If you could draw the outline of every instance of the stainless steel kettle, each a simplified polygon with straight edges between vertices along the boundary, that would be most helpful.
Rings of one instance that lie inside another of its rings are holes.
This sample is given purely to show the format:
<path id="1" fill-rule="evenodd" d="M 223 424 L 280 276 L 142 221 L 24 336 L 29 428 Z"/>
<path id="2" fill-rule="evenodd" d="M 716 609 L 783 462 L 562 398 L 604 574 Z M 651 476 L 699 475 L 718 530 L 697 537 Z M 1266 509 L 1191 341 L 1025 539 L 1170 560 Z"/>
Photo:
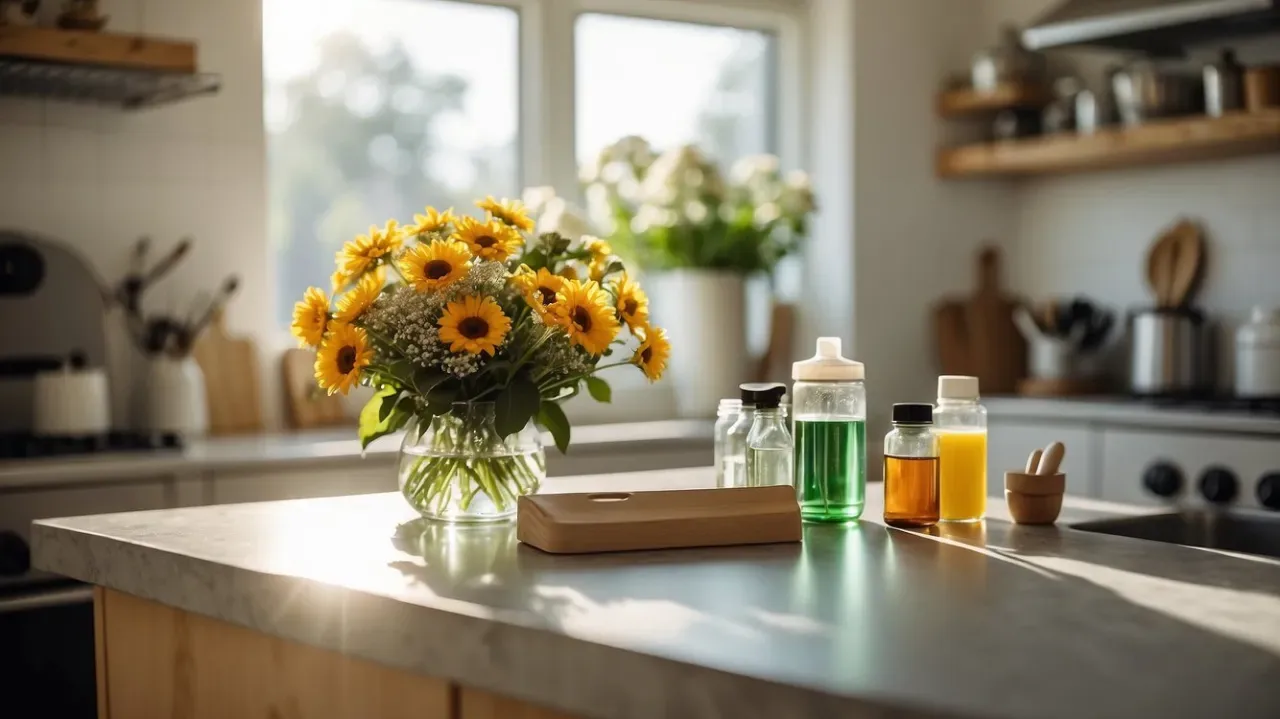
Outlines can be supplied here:
<path id="1" fill-rule="evenodd" d="M 1136 395 L 1151 396 L 1182 396 L 1203 393 L 1210 389 L 1210 348 L 1209 335 L 1204 316 L 1195 310 L 1179 308 L 1156 308 L 1134 312 L 1129 319 L 1130 391 Z"/>

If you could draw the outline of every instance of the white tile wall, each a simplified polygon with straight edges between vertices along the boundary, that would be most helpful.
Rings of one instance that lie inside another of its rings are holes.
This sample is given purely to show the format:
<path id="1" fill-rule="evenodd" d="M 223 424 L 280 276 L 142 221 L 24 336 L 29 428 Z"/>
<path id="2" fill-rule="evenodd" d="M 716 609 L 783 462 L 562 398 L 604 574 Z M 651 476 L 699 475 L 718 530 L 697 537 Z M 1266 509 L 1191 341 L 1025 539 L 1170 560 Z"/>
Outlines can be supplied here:
<path id="1" fill-rule="evenodd" d="M 106 280 L 115 281 L 125 269 L 129 248 L 139 235 L 150 235 L 161 248 L 188 234 L 197 240 L 194 254 L 150 297 L 156 307 L 186 306 L 200 290 L 211 289 L 232 271 L 243 277 L 242 291 L 227 311 L 231 329 L 260 338 L 264 394 L 269 418 L 277 417 L 274 363 L 267 359 L 276 331 L 269 314 L 257 310 L 272 305 L 273 269 L 266 242 L 265 149 L 262 125 L 261 0 L 102 0 L 110 30 L 192 39 L 198 43 L 200 68 L 223 75 L 222 93 L 170 106 L 132 112 L 67 103 L 0 98 L 0 227 L 38 232 L 76 247 Z"/>

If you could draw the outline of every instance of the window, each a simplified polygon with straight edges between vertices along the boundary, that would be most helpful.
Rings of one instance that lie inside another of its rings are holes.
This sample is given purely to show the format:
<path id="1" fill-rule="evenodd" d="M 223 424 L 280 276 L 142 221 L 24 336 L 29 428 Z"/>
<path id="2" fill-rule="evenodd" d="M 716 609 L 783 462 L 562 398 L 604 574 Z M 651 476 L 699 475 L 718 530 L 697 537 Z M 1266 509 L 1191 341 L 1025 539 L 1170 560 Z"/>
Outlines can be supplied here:
<path id="1" fill-rule="evenodd" d="M 673 22 L 603 14 L 584 14 L 576 21 L 576 153 L 579 163 L 589 160 L 606 146 L 627 135 L 640 135 L 660 151 L 688 143 L 696 144 L 724 167 L 742 156 L 776 151 L 774 79 L 777 73 L 774 36 L 764 32 L 681 22 Z"/>
<path id="2" fill-rule="evenodd" d="M 427 203 L 467 211 L 478 194 L 520 196 L 518 135 L 519 19 L 511 8 L 438 0 L 266 0 L 264 11 L 264 73 L 268 151 L 270 236 L 278 258 L 277 316 L 287 327 L 293 303 L 309 286 L 323 283 L 333 270 L 332 258 L 342 243 L 388 216 L 409 219 Z"/>

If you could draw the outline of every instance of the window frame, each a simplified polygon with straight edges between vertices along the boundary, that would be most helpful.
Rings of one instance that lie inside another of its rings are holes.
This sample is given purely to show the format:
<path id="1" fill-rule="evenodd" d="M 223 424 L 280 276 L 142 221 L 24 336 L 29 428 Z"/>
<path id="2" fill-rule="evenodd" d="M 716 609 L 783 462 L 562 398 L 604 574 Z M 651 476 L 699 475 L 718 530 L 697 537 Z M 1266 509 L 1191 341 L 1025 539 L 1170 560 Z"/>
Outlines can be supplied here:
<path id="1" fill-rule="evenodd" d="M 776 38 L 777 68 L 776 86 L 777 116 L 772 121 L 778 156 L 783 167 L 806 168 L 808 159 L 804 125 L 810 100 L 808 65 L 802 38 L 808 23 L 806 0 L 449 0 L 458 3 L 512 8 L 518 15 L 518 79 L 517 176 L 523 187 L 550 186 L 565 194 L 577 188 L 575 26 L 583 14 L 602 14 L 768 32 Z M 670 418 L 676 414 L 670 386 L 663 382 L 666 392 L 635 386 L 617 387 L 612 405 L 573 401 L 568 409 L 575 422 L 594 422 Z M 281 348 L 293 345 L 287 328 L 281 328 Z"/>

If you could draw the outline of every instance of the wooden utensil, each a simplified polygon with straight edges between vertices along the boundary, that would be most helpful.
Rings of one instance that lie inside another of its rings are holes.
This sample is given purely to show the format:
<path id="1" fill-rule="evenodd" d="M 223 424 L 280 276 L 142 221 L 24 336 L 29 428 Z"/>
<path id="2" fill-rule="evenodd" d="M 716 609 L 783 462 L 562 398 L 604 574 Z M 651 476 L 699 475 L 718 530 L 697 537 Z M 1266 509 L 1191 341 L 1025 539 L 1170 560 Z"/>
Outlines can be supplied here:
<path id="1" fill-rule="evenodd" d="M 566 554 L 794 542 L 801 541 L 801 520 L 793 486 L 783 486 L 639 492 L 556 494 L 524 496 L 518 502 L 517 539 L 549 553 Z"/>
<path id="2" fill-rule="evenodd" d="M 984 392 L 993 394 L 1014 392 L 1018 380 L 1026 374 L 1027 343 L 1014 324 L 1013 314 L 1019 303 L 1013 298 L 1002 293 L 1000 285 L 1000 255 L 997 249 L 989 247 L 979 252 L 977 293 L 966 304 L 965 320 L 968 331 L 968 347 L 974 375 L 978 377 Z"/>
<path id="3" fill-rule="evenodd" d="M 287 413 L 290 426 L 295 429 L 308 429 L 353 424 L 355 420 L 346 414 L 344 403 L 340 397 L 327 395 L 317 387 L 314 377 L 315 350 L 295 348 L 286 351 L 281 358 L 281 366 L 286 398 Z"/>
<path id="4" fill-rule="evenodd" d="M 755 379 L 760 382 L 769 381 L 771 371 L 777 370 L 785 364 L 791 352 L 795 322 L 795 306 L 788 304 L 774 303 L 771 314 L 769 341 L 765 352 L 760 358 L 755 371 Z"/>
<path id="5" fill-rule="evenodd" d="M 1042 450 L 1038 448 L 1033 450 L 1029 457 L 1024 471 L 1028 474 L 1035 474 L 1037 468 L 1042 454 Z"/>
<path id="6" fill-rule="evenodd" d="M 1029 474 L 1021 472 L 1005 472 L 1005 496 L 1010 513 L 1016 523 L 1021 524 L 1042 525 L 1054 523 L 1060 514 L 1065 488 L 1065 475 L 1058 473 L 1051 475 Z"/>
<path id="7" fill-rule="evenodd" d="M 1148 285 L 1152 292 L 1157 307 L 1163 308 L 1169 307 L 1172 300 L 1172 288 L 1177 249 L 1175 241 L 1167 233 L 1161 235 L 1152 245 L 1148 252 L 1146 262 L 1146 270 Z"/>
<path id="8" fill-rule="evenodd" d="M 1040 476 L 1048 476 L 1057 474 L 1065 454 L 1065 447 L 1063 443 L 1056 441 L 1046 446 L 1037 465 L 1035 473 Z"/>
<path id="9" fill-rule="evenodd" d="M 209 415 L 209 432 L 213 435 L 242 434 L 263 431 L 263 422 L 256 346 L 250 339 L 232 337 L 227 333 L 224 314 L 220 311 L 214 314 L 212 323 L 195 344 L 193 354 L 204 375 Z"/>
<path id="10" fill-rule="evenodd" d="M 1194 292 L 1201 276 L 1204 262 L 1204 247 L 1203 236 L 1198 225 L 1189 221 L 1182 221 L 1170 231 L 1177 248 L 1170 288 L 1170 307 L 1189 307 Z"/>

